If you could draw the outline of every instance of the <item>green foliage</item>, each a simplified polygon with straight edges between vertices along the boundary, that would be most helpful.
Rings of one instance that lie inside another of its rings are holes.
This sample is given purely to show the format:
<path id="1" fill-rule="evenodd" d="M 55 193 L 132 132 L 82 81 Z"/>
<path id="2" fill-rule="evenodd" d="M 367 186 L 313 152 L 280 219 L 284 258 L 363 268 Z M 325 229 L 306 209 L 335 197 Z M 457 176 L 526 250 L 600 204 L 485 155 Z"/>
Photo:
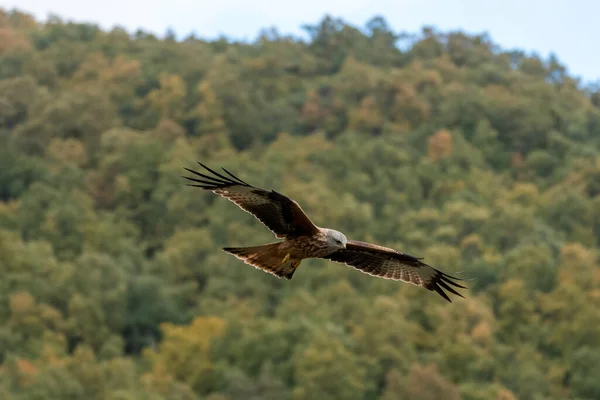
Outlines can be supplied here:
<path id="1" fill-rule="evenodd" d="M 295 380 L 295 386 L 291 398 L 295 400 L 312 399 L 318 397 L 324 399 L 341 399 L 345 400 L 362 399 L 366 388 L 365 375 L 365 369 L 340 339 L 336 338 L 334 332 L 317 332 L 315 336 L 304 349 L 300 349 L 296 355 L 294 376 Z"/>
<path id="2" fill-rule="evenodd" d="M 95 25 L 67 23 L 53 17 L 44 24 L 25 14 L 0 10 L 0 399 L 223 400 L 246 399 L 435 399 L 496 400 L 572 398 L 599 399 L 600 335 L 600 94 L 597 87 L 583 88 L 556 60 L 501 50 L 487 37 L 425 29 L 400 47 L 410 37 L 393 32 L 382 17 L 374 17 L 362 30 L 330 17 L 307 28 L 308 42 L 267 30 L 254 42 L 159 39 L 145 32 L 104 31 Z M 376 279 L 340 265 L 317 260 L 305 261 L 291 282 L 282 282 L 218 251 L 225 245 L 252 245 L 275 240 L 253 217 L 214 195 L 183 186 L 180 174 L 197 160 L 227 168 L 251 183 L 295 197 L 317 224 L 339 229 L 353 239 L 377 242 L 421 257 L 434 266 L 467 279 L 467 299 L 448 304 L 436 295 L 410 285 Z"/>

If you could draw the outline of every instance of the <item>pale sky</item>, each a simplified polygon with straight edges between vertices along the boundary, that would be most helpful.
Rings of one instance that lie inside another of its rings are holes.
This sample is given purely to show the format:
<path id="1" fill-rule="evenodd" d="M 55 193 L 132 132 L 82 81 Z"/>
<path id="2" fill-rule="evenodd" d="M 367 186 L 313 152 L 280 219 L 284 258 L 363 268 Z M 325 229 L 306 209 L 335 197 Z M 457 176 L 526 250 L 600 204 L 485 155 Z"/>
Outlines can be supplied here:
<path id="1" fill-rule="evenodd" d="M 43 20 L 51 13 L 76 22 L 95 22 L 105 29 L 118 25 L 132 32 L 140 28 L 162 35 L 170 27 L 181 37 L 193 32 L 203 38 L 214 38 L 221 34 L 238 39 L 254 39 L 262 28 L 276 26 L 282 34 L 302 34 L 301 25 L 316 24 L 326 14 L 341 18 L 354 25 L 361 27 L 373 16 L 382 15 L 394 31 L 418 32 L 423 25 L 432 25 L 440 30 L 461 29 L 470 33 L 489 33 L 493 41 L 506 49 L 518 48 L 528 51 L 534 51 L 545 57 L 553 51 L 570 72 L 586 81 L 600 80 L 600 35 L 596 27 L 600 13 L 600 1 L 591 0 L 394 0 L 305 0 L 294 2 L 263 0 L 109 0 L 90 2 L 83 0 L 0 0 L 0 7 L 7 9 L 17 8 L 30 13 Z"/>

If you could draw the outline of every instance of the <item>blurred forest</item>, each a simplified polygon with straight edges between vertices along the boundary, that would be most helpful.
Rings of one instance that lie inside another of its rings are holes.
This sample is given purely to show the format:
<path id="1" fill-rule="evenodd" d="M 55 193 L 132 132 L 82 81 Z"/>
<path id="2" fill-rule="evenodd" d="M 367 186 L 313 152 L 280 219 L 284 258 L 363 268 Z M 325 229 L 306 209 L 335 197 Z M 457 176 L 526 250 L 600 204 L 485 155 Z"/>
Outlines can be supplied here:
<path id="1" fill-rule="evenodd" d="M 164 36 L 66 22 L 54 17 L 43 23 L 24 13 L 0 9 L 0 398 L 4 400 L 46 399 L 303 400 L 434 400 L 599 399 L 600 391 L 600 89 L 573 79 L 557 59 L 500 49 L 488 36 L 425 29 L 413 35 L 394 32 L 377 16 L 360 29 L 328 16 L 306 30 L 311 39 L 303 40 L 266 29 L 253 43 Z M 350 238 L 374 242 L 407 252 L 450 274 L 463 270 L 470 290 L 450 304 L 434 293 L 409 285 L 370 277 L 343 265 L 314 260 L 304 263 L 291 281 L 279 280 L 221 252 L 220 247 L 263 244 L 274 239 L 263 225 L 228 201 L 183 185 L 183 166 L 194 167 L 196 160 L 227 169 L 254 185 L 275 189 L 297 199 L 317 224 L 343 231 Z"/>

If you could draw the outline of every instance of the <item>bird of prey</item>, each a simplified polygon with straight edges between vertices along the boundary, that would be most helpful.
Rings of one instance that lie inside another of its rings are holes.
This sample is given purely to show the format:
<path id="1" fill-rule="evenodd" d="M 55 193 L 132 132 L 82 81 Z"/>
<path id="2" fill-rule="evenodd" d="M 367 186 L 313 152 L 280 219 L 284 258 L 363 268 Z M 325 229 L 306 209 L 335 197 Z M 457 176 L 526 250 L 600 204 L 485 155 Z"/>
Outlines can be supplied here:
<path id="1" fill-rule="evenodd" d="M 320 258 L 346 264 L 367 274 L 382 278 L 406 282 L 436 292 L 446 300 L 452 302 L 444 290 L 462 297 L 453 287 L 467 289 L 455 281 L 460 279 L 446 274 L 421 261 L 422 259 L 382 246 L 349 239 L 342 233 L 336 230 L 319 227 L 312 222 L 297 202 L 273 190 L 267 190 L 250 185 L 223 168 L 223 173 L 216 172 L 198 161 L 198 164 L 205 169 L 201 172 L 183 167 L 194 176 L 182 176 L 190 181 L 188 185 L 208 190 L 235 203 L 240 208 L 254 216 L 273 232 L 275 237 L 284 241 L 249 247 L 228 247 L 223 250 L 248 264 L 278 277 L 290 279 L 304 258 Z"/>

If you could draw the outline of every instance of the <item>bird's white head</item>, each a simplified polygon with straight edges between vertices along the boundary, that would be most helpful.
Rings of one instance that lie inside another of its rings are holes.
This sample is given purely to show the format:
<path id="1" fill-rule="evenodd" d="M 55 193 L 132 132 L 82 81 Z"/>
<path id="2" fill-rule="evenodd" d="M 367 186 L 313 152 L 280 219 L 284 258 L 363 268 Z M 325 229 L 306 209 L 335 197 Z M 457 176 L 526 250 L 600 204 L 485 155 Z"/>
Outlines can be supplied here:
<path id="1" fill-rule="evenodd" d="M 330 229 L 325 229 L 327 241 L 330 246 L 335 249 L 341 249 L 346 248 L 347 240 L 346 236 L 342 233 L 338 231 Z"/>

